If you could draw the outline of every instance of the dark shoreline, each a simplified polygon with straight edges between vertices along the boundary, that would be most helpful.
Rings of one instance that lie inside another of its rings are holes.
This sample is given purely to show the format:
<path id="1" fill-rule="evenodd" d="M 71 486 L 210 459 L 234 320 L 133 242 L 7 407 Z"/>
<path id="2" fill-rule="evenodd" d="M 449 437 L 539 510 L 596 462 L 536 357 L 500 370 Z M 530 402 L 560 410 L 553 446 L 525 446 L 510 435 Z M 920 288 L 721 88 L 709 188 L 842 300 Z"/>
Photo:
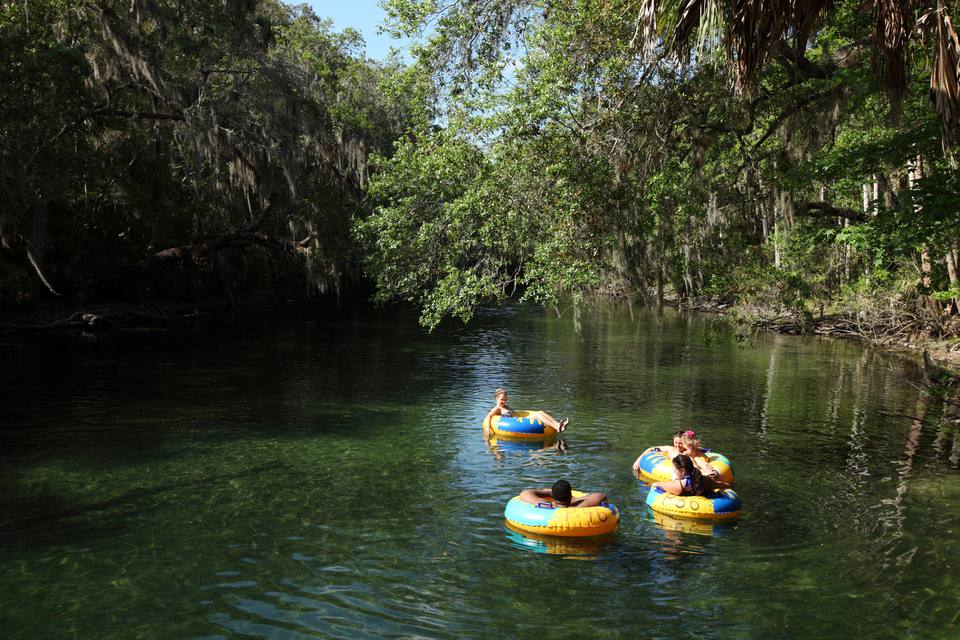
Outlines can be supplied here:
<path id="1" fill-rule="evenodd" d="M 31 307 L 0 315 L 0 335 L 23 335 L 63 331 L 79 331 L 91 333 L 113 330 L 133 330 L 151 328 L 183 328 L 249 314 L 339 310 L 345 304 L 373 304 L 368 293 L 351 292 L 338 298 L 332 295 L 308 299 L 262 299 L 237 302 L 224 296 L 191 301 L 111 302 L 106 301 L 86 304 L 46 300 Z M 960 378 L 960 340 L 937 339 L 921 336 L 912 341 L 899 340 L 875 341 L 856 331 L 849 319 L 839 314 L 831 314 L 808 319 L 801 325 L 789 317 L 762 317 L 756 308 L 751 309 L 715 301 L 702 301 L 692 304 L 667 299 L 665 304 L 682 312 L 696 312 L 719 316 L 732 323 L 768 332 L 792 335 L 820 336 L 852 341 L 912 359 L 925 368 L 934 367 L 953 378 Z"/>

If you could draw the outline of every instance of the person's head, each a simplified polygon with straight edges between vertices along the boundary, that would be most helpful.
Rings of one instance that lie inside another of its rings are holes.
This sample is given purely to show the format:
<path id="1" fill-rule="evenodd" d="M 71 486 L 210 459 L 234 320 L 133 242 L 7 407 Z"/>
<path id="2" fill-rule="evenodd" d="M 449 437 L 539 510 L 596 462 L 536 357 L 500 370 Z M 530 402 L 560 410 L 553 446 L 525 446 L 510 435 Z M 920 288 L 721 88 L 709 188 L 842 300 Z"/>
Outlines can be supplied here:
<path id="1" fill-rule="evenodd" d="M 678 431 L 673 434 L 673 446 L 681 452 L 683 451 L 684 447 L 683 448 L 682 437 L 684 431 Z"/>
<path id="2" fill-rule="evenodd" d="M 499 404 L 506 404 L 508 400 L 508 394 L 506 389 L 502 388 L 497 388 L 494 393 L 495 401 Z"/>
<path id="3" fill-rule="evenodd" d="M 687 455 L 679 454 L 672 459 L 679 479 L 688 479 L 689 483 L 689 489 L 692 495 L 700 495 L 702 488 L 702 474 L 695 466 L 692 459 Z"/>
<path id="4" fill-rule="evenodd" d="M 553 498 L 557 503 L 565 506 L 570 504 L 572 500 L 572 488 L 569 482 L 564 479 L 560 479 L 553 484 L 551 490 L 551 494 Z"/>
<path id="5" fill-rule="evenodd" d="M 689 456 L 682 454 L 677 454 L 672 460 L 672 461 L 680 476 L 687 476 L 692 475 L 694 468 L 695 468 L 692 460 Z"/>
<path id="6" fill-rule="evenodd" d="M 687 430 L 682 433 L 681 437 L 681 441 L 685 450 L 695 454 L 700 451 L 701 448 L 700 443 L 693 430 Z"/>

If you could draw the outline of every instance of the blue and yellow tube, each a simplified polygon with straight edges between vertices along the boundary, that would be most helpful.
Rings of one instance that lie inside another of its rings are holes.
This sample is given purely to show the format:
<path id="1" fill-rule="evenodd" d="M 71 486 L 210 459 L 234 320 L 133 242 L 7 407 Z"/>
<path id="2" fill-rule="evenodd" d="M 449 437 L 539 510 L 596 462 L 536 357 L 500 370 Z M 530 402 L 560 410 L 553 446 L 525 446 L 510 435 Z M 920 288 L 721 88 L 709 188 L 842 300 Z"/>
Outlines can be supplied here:
<path id="1" fill-rule="evenodd" d="M 498 437 L 522 439 L 543 439 L 554 436 L 558 433 L 553 427 L 548 426 L 540 419 L 538 411 L 514 411 L 512 417 L 506 417 L 495 415 L 491 419 L 485 418 L 483 423 L 485 428 L 489 429 Z"/>
<path id="2" fill-rule="evenodd" d="M 557 507 L 553 500 L 547 498 L 535 505 L 522 500 L 518 496 L 511 499 L 506 506 L 504 513 L 507 523 L 520 530 L 532 533 L 568 537 L 581 537 L 602 535 L 615 531 L 619 520 L 619 512 L 615 505 L 608 503 L 597 507 L 573 508 Z M 588 494 L 578 491 L 573 491 L 573 497 L 581 497 Z"/>
<path id="3" fill-rule="evenodd" d="M 651 487 L 646 499 L 646 503 L 654 512 L 677 518 L 686 518 L 709 521 L 728 521 L 738 518 L 742 511 L 742 504 L 739 497 L 733 490 L 729 489 L 707 496 L 676 496 L 656 487 Z"/>
<path id="4" fill-rule="evenodd" d="M 640 456 L 639 471 L 641 478 L 648 482 L 664 482 L 674 479 L 673 464 L 667 453 L 658 447 L 650 447 Z M 733 484 L 734 477 L 730 460 L 722 454 L 712 451 L 705 451 L 712 467 L 718 471 L 721 479 L 729 484 Z"/>

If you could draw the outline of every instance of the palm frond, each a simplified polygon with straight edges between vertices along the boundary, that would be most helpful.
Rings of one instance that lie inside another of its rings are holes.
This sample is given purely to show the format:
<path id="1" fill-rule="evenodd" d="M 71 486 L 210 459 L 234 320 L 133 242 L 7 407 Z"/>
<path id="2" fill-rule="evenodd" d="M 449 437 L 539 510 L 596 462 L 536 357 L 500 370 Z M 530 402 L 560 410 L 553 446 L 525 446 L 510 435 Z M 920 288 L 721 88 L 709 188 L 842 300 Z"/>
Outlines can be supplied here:
<path id="1" fill-rule="evenodd" d="M 898 113 L 907 89 L 906 50 L 909 34 L 908 25 L 912 20 L 913 9 L 911 0 L 875 0 L 876 29 L 874 33 L 875 63 L 879 68 L 880 75 L 893 112 Z"/>
<path id="2" fill-rule="evenodd" d="M 940 118 L 943 134 L 942 138 L 945 152 L 952 147 L 952 139 L 960 123 L 960 39 L 945 8 L 941 5 L 937 13 L 937 25 L 934 64 L 931 75 L 931 92 L 933 101 Z"/>

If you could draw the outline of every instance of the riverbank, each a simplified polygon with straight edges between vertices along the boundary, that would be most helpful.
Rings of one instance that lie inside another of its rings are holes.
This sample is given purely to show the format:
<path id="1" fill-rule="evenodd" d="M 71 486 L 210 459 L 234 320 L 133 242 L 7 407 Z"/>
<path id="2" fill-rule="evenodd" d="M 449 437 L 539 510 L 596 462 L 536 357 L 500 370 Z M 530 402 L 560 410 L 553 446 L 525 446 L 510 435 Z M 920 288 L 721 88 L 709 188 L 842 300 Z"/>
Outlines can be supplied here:
<path id="1" fill-rule="evenodd" d="M 0 315 L 0 334 L 30 334 L 54 331 L 71 331 L 98 332 L 116 329 L 123 330 L 164 327 L 185 327 L 237 315 L 270 312 L 284 312 L 310 308 L 337 306 L 339 302 L 334 296 L 324 298 L 298 299 L 281 298 L 240 301 L 222 296 L 190 301 L 152 301 L 130 302 L 109 301 L 87 304 L 52 301 Z"/>
<path id="2" fill-rule="evenodd" d="M 202 302 L 185 303 L 181 302 L 132 303 L 107 302 L 83 305 L 64 303 L 45 304 L 7 314 L 0 318 L 0 333 L 33 333 L 49 331 L 74 330 L 97 332 L 115 328 L 135 328 L 148 326 L 187 324 L 229 313 L 231 306 L 227 300 L 209 300 Z"/>
<path id="3" fill-rule="evenodd" d="M 699 300 L 692 303 L 676 303 L 677 307 L 684 310 L 719 314 L 735 322 L 772 332 L 793 335 L 816 335 L 861 342 L 867 345 L 913 358 L 928 367 L 932 365 L 955 378 L 960 378 L 960 318 L 948 317 L 940 321 L 935 328 L 914 316 L 880 318 L 860 316 L 855 312 L 818 314 L 802 317 L 779 313 L 772 308 L 757 304 L 744 305 L 712 300 Z"/>

